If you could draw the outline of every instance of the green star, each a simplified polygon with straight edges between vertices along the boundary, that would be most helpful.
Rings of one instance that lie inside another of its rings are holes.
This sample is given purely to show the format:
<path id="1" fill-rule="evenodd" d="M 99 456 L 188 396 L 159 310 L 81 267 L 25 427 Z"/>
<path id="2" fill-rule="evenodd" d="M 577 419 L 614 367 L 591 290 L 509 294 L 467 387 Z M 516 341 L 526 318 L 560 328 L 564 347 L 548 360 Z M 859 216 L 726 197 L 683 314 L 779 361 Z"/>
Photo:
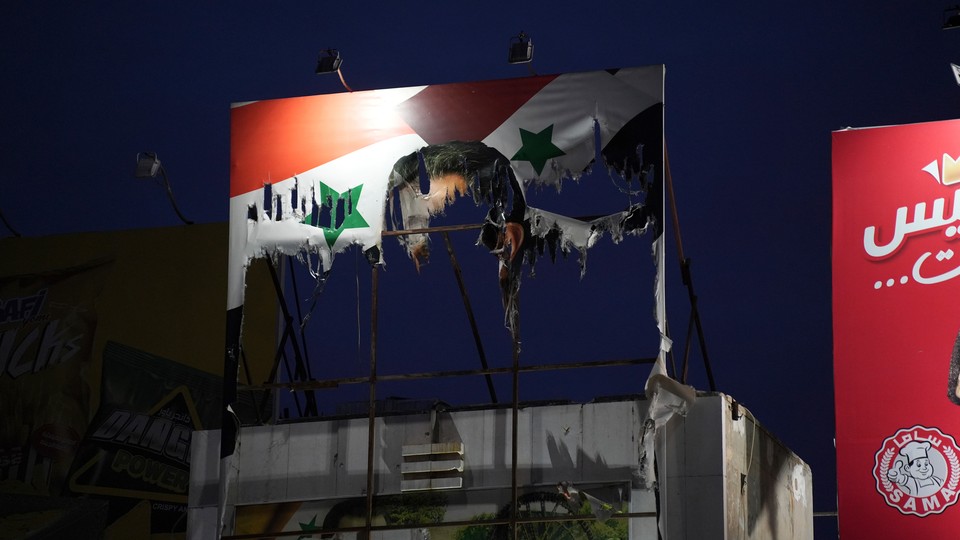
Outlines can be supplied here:
<path id="1" fill-rule="evenodd" d="M 307 523 L 298 522 L 299 526 L 301 527 L 301 531 L 306 532 L 320 530 L 321 528 L 316 525 L 317 515 L 315 514 L 311 520 Z M 298 537 L 298 540 L 309 539 L 313 537 L 313 535 L 303 535 Z"/>
<path id="2" fill-rule="evenodd" d="M 329 226 L 320 225 L 328 246 L 332 248 L 338 237 L 345 229 L 369 227 L 369 225 L 357 209 L 357 205 L 361 195 L 363 183 L 343 193 L 339 193 L 320 181 L 320 197 L 318 203 L 322 206 L 329 206 L 330 220 Z M 343 212 L 342 221 L 339 226 L 335 226 L 338 220 L 337 214 L 341 200 L 343 204 Z M 304 218 L 304 223 L 310 223 L 312 217 L 309 215 Z"/>
<path id="3" fill-rule="evenodd" d="M 521 128 L 519 128 L 522 143 L 521 147 L 511 159 L 512 160 L 529 161 L 538 175 L 540 175 L 548 159 L 565 155 L 561 149 L 552 143 L 552 133 L 554 125 L 552 124 L 538 133 L 534 133 Z"/>

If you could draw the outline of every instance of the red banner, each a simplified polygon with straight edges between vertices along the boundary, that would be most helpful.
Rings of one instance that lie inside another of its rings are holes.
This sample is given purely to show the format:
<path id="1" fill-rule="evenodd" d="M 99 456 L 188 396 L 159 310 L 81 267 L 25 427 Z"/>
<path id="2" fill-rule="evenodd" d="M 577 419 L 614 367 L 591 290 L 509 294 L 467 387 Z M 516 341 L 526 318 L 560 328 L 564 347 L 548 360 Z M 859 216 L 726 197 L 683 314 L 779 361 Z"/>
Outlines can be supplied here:
<path id="1" fill-rule="evenodd" d="M 960 505 L 956 505 L 960 488 L 960 393 L 958 389 L 958 354 L 955 348 L 960 327 L 960 197 L 960 120 L 931 123 L 841 131 L 833 133 L 833 300 L 837 462 L 840 533 L 842 538 L 955 538 L 960 527 Z"/>

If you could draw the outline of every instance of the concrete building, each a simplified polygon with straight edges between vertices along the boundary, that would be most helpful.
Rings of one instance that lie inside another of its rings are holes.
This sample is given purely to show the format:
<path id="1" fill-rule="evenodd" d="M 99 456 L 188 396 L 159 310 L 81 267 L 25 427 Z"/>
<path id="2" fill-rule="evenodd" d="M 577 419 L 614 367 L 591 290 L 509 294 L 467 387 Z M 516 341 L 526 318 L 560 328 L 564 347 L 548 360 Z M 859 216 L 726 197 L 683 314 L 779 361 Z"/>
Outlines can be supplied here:
<path id="1" fill-rule="evenodd" d="M 653 429 L 651 401 L 635 396 L 580 403 L 545 403 L 459 408 L 421 402 L 387 411 L 304 422 L 247 427 L 240 430 L 236 464 L 221 482 L 218 455 L 219 431 L 196 431 L 192 446 L 188 539 L 215 538 L 221 496 L 226 538 L 307 538 L 322 531 L 346 538 L 421 539 L 511 538 L 511 501 L 517 499 L 517 538 L 650 539 L 669 539 L 812 539 L 812 479 L 809 467 L 766 430 L 748 410 L 723 393 L 699 393 L 658 429 Z"/>

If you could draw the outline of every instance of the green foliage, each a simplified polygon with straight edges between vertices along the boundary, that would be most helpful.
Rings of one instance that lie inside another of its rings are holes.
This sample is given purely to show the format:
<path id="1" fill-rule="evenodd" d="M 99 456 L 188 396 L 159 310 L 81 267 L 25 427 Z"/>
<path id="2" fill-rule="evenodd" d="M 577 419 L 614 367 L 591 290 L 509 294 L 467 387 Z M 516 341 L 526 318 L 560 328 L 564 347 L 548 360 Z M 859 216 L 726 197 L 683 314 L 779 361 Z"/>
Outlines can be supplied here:
<path id="1" fill-rule="evenodd" d="M 433 493 L 429 492 L 380 497 L 377 502 L 377 511 L 383 514 L 387 523 L 393 525 L 417 525 L 441 523 L 445 514 L 447 503 L 446 496 L 441 493 Z"/>
<path id="2" fill-rule="evenodd" d="M 591 539 L 600 540 L 605 540 L 612 539 L 625 540 L 628 536 L 628 519 L 610 519 L 606 521 L 592 521 L 589 526 Z"/>
<path id="3" fill-rule="evenodd" d="M 493 526 L 489 525 L 470 525 L 457 530 L 454 540 L 489 540 L 492 536 Z M 477 521 L 496 519 L 496 514 L 492 513 L 482 513 L 473 517 L 472 520 Z"/>
<path id="4" fill-rule="evenodd" d="M 608 540 L 613 539 L 620 540 L 624 540 L 628 537 L 629 527 L 628 519 L 609 519 L 605 521 L 594 520 L 588 521 L 589 533 L 590 537 L 595 540 Z M 589 502 L 585 502 L 578 513 L 585 515 L 594 513 Z M 627 511 L 624 507 L 621 511 Z M 618 513 L 614 509 L 612 513 Z M 611 508 L 606 509 L 611 511 Z"/>

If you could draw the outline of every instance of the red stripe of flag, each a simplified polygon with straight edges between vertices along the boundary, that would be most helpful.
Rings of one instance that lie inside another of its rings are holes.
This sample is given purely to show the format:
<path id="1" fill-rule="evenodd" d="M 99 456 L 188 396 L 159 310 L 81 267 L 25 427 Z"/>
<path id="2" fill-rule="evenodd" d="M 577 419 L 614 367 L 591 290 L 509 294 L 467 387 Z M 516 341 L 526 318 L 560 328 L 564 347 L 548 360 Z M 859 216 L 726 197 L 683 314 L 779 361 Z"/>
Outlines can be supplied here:
<path id="1" fill-rule="evenodd" d="M 262 101 L 236 107 L 231 112 L 231 197 L 261 188 L 264 183 L 281 181 L 379 141 L 415 132 L 385 102 L 383 95 L 377 91 L 368 91 Z"/>
<path id="2" fill-rule="evenodd" d="M 552 75 L 511 79 L 438 85 L 430 86 L 398 106 L 399 115 L 429 144 L 440 144 L 456 140 L 463 141 L 481 141 L 496 129 L 537 93 L 558 76 Z"/>

